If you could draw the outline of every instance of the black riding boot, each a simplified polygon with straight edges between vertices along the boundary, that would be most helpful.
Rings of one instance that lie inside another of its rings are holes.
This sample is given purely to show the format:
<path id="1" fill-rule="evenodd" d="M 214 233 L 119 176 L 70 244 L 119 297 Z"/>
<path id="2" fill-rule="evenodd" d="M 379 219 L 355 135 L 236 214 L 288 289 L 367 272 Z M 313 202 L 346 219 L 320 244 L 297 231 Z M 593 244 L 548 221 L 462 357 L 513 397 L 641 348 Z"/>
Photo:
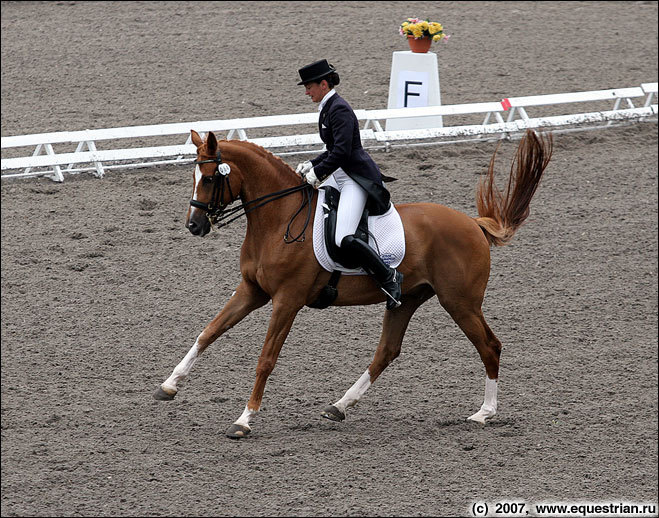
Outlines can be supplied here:
<path id="1" fill-rule="evenodd" d="M 370 275 L 374 278 L 381 288 L 387 295 L 387 309 L 393 309 L 400 306 L 401 302 L 403 274 L 385 264 L 375 250 L 362 240 L 350 234 L 344 238 L 341 243 L 341 248 Z"/>

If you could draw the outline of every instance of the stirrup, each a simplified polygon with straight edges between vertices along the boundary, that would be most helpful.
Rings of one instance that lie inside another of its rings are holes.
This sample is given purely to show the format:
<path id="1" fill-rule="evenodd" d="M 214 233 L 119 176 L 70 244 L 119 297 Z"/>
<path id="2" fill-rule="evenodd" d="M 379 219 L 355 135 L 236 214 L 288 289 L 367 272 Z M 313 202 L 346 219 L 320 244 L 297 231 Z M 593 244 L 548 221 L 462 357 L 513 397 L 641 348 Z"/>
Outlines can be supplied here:
<path id="1" fill-rule="evenodd" d="M 403 304 L 401 301 L 396 299 L 393 295 L 382 286 L 379 287 L 387 297 L 387 309 L 391 310 L 399 307 Z M 393 285 L 394 288 L 400 290 L 400 294 L 402 297 L 402 287 L 403 275 L 395 269 L 393 272 L 393 278 L 386 283 L 389 285 Z"/>
<path id="2" fill-rule="evenodd" d="M 387 309 L 394 309 L 399 307 L 403 304 L 402 303 L 401 301 L 397 301 L 387 290 L 382 287 L 380 287 L 380 288 L 384 294 L 388 297 L 387 304 Z"/>

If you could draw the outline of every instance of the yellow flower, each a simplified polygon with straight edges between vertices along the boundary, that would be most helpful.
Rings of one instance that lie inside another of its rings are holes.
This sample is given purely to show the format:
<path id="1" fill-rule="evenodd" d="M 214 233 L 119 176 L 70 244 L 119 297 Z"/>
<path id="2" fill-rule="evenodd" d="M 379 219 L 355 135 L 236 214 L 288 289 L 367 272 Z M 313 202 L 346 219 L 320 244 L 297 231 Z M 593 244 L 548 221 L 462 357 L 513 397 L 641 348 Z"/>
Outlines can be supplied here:
<path id="1" fill-rule="evenodd" d="M 429 31 L 431 35 L 435 34 L 442 31 L 443 28 L 441 24 L 434 22 L 430 24 Z"/>
<path id="2" fill-rule="evenodd" d="M 443 33 L 443 25 L 438 22 L 431 22 L 428 20 L 422 20 L 418 18 L 407 18 L 407 20 L 401 23 L 399 33 L 404 36 L 412 36 L 417 39 L 430 36 L 433 41 L 439 41 L 449 37 Z"/>

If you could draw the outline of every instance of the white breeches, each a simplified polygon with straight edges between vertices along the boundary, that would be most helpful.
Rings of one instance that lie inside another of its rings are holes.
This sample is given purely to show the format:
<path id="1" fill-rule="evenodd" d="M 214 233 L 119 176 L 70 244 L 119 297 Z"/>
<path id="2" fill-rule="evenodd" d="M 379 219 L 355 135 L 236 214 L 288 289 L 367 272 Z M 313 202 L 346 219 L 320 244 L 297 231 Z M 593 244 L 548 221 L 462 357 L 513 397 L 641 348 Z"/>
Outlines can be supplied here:
<path id="1" fill-rule="evenodd" d="M 337 226 L 335 236 L 335 243 L 339 248 L 344 237 L 354 234 L 356 231 L 368 198 L 367 192 L 356 182 L 352 179 L 340 168 L 334 172 L 332 176 L 338 186 L 338 189 L 341 193 L 337 214 Z"/>

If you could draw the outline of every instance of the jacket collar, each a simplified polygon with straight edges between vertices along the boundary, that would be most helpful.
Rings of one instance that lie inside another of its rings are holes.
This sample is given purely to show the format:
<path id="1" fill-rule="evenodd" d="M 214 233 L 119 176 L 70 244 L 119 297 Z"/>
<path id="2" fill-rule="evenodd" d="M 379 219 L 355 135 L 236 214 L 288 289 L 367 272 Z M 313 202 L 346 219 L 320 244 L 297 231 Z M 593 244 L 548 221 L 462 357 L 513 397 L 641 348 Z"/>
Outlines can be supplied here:
<path id="1" fill-rule="evenodd" d="M 335 89 L 331 89 L 323 98 L 320 102 L 318 107 L 318 111 L 321 112 L 327 103 L 328 103 L 329 99 L 333 97 L 336 93 Z"/>

